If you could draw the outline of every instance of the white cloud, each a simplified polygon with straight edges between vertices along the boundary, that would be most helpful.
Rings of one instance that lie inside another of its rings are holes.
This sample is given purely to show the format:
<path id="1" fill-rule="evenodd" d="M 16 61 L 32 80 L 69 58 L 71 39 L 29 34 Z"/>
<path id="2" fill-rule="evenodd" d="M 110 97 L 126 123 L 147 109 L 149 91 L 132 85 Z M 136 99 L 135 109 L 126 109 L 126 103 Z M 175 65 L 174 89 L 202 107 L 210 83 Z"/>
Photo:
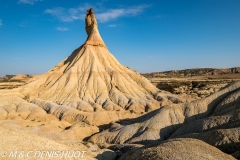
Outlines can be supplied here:
<path id="1" fill-rule="evenodd" d="M 61 7 L 59 7 L 51 9 L 46 9 L 44 12 L 44 13 L 49 14 L 55 17 L 61 21 L 66 22 L 71 22 L 77 20 L 84 20 L 84 19 L 86 12 L 87 9 L 91 8 L 91 5 L 89 4 L 85 4 L 85 5 L 75 8 L 66 9 Z M 101 13 L 96 13 L 97 20 L 100 22 L 108 22 L 108 21 L 116 19 L 120 17 L 135 16 L 139 14 L 145 10 L 147 8 L 151 6 L 149 5 L 139 5 L 137 6 L 129 7 L 127 8 L 111 9 L 105 11 Z"/>
<path id="2" fill-rule="evenodd" d="M 85 16 L 86 10 L 92 7 L 88 4 L 85 4 L 85 5 L 75 8 L 66 9 L 61 7 L 59 7 L 51 9 L 46 9 L 44 12 L 44 13 L 49 14 L 55 17 L 61 21 L 66 22 L 71 22 L 77 20 L 83 20 Z"/>
<path id="3" fill-rule="evenodd" d="M 116 19 L 120 17 L 135 16 L 139 14 L 144 11 L 144 9 L 148 8 L 149 7 L 151 6 L 149 5 L 140 5 L 136 6 L 127 8 L 115 9 L 111 9 L 107 11 L 102 13 L 96 14 L 97 19 L 101 22 L 107 22 L 111 20 Z"/>
<path id="4" fill-rule="evenodd" d="M 22 22 L 18 25 L 21 27 L 27 27 L 27 23 L 29 22 Z"/>
<path id="5" fill-rule="evenodd" d="M 33 5 L 35 3 L 39 1 L 43 1 L 41 0 L 19 0 L 18 3 L 19 4 L 24 3 L 25 4 L 29 4 Z"/>
<path id="6" fill-rule="evenodd" d="M 68 28 L 64 27 L 59 27 L 55 28 L 56 30 L 61 31 L 65 31 L 70 30 Z"/>
<path id="7" fill-rule="evenodd" d="M 2 25 L 2 20 L 0 18 L 0 28 Z"/>
<path id="8" fill-rule="evenodd" d="M 118 25 L 114 24 L 111 24 L 107 26 L 111 27 L 116 27 Z"/>

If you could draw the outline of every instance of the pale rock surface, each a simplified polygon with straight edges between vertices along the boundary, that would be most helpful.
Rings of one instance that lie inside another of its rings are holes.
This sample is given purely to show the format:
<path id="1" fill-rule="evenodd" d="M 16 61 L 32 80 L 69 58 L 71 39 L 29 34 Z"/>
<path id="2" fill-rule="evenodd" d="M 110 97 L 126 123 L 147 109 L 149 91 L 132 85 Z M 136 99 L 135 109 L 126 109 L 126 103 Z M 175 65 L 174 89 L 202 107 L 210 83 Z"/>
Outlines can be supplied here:
<path id="1" fill-rule="evenodd" d="M 89 125 L 81 121 L 77 122 L 73 121 L 68 121 L 68 118 L 65 120 L 53 115 L 49 114 L 43 109 L 36 105 L 28 102 L 18 97 L 10 97 L 6 96 L 4 97 L 0 97 L 0 125 L 4 128 L 16 130 L 23 130 L 31 132 L 53 140 L 76 140 L 80 141 L 89 136 L 95 133 L 99 132 L 99 128 L 93 125 Z M 54 110 L 60 114 L 62 112 Z"/>
<path id="2" fill-rule="evenodd" d="M 124 119 L 130 117 L 136 117 L 137 115 L 138 114 L 131 113 L 120 108 L 118 110 L 114 111 L 110 110 L 111 111 L 106 111 L 102 109 L 100 111 L 100 109 L 96 112 L 86 112 L 82 111 L 79 109 L 75 109 L 74 107 L 70 107 L 66 105 L 59 105 L 55 103 L 49 101 L 45 101 L 40 99 L 34 99 L 31 103 L 35 104 L 42 108 L 49 114 L 51 114 L 57 117 L 58 119 L 66 121 L 70 123 L 80 122 L 84 122 L 90 125 L 96 125 L 98 126 L 103 124 L 107 124 L 113 121 L 116 121 L 120 119 Z M 93 109 L 92 105 L 87 107 L 92 107 Z"/>
<path id="3" fill-rule="evenodd" d="M 226 153 L 231 154 L 239 150 L 240 146 L 240 97 L 240 89 L 239 89 L 222 99 L 222 100 L 215 108 L 212 113 L 209 117 L 193 121 L 187 123 L 182 126 L 172 134 L 170 138 L 179 137 L 188 138 L 194 138 L 202 140 L 218 148 Z"/>
<path id="4" fill-rule="evenodd" d="M 240 82 L 236 82 L 218 92 L 217 92 L 206 98 L 192 102 L 182 104 L 178 104 L 166 106 L 151 112 L 138 118 L 129 121 L 129 124 L 121 124 L 113 126 L 107 130 L 92 136 L 89 141 L 100 144 L 109 143 L 119 144 L 126 143 L 140 143 L 144 144 L 149 143 L 156 140 L 164 140 L 168 138 L 178 129 L 185 124 L 192 122 L 196 120 L 202 119 L 207 117 L 214 113 L 214 110 L 218 109 L 218 104 L 226 102 L 232 102 L 227 105 L 233 105 L 236 100 L 232 95 L 238 95 L 238 91 L 240 87 Z M 195 127 L 186 127 L 186 130 L 190 130 L 201 127 L 201 126 L 194 124 L 191 125 Z M 226 104 L 222 107 L 227 106 Z M 240 99 L 238 97 L 237 101 Z"/>
<path id="5" fill-rule="evenodd" d="M 2 158 L 5 160 L 10 160 L 15 159 L 19 160 L 26 159 L 30 160 L 34 159 L 34 155 L 37 157 L 39 155 L 37 151 L 87 151 L 87 147 L 83 145 L 77 147 L 73 147 L 69 146 L 41 137 L 37 136 L 33 134 L 21 131 L 15 131 L 7 129 L 1 128 L 0 131 L 0 136 L 1 134 L 0 141 L 1 141 L 0 146 L 0 150 L 1 154 L 6 153 L 6 157 Z M 29 154 L 28 158 L 26 154 L 23 159 L 18 153 L 16 158 L 9 157 L 12 150 L 14 153 L 15 151 L 27 153 L 30 151 L 33 151 Z M 85 152 L 83 160 L 91 160 L 95 159 L 93 154 L 92 156 L 90 152 Z M 44 159 L 65 159 L 63 160 L 80 159 L 78 158 L 72 158 L 61 156 L 63 157 L 59 156 L 56 158 L 52 157 L 50 158 L 42 158 Z"/>
<path id="6" fill-rule="evenodd" d="M 192 133 L 180 136 L 176 136 L 179 138 L 192 138 L 201 140 L 213 146 L 214 146 L 224 152 L 230 154 L 232 154 L 238 151 L 239 151 L 240 147 L 240 138 L 239 140 L 240 134 L 240 127 L 236 128 L 224 129 L 217 129 L 210 131 L 199 133 Z"/>
<path id="7" fill-rule="evenodd" d="M 19 97 L 15 96 L 3 96 L 1 97 L 0 98 L 0 120 L 7 120 L 5 119 L 12 120 L 33 120 L 33 119 L 37 121 L 45 121 L 58 120 L 54 116 L 46 114 L 46 112 L 38 106 L 34 104 L 30 103 Z"/>
<path id="8" fill-rule="evenodd" d="M 226 159 L 230 160 L 234 160 L 235 158 L 222 152 L 216 148 L 202 141 L 194 139 L 186 138 L 182 139 L 174 139 L 150 145 L 144 146 L 144 147 L 133 150 L 130 151 L 118 159 L 121 160 L 126 160 L 153 159 L 162 159 L 164 160 L 171 159 L 186 160 L 184 159 L 201 160 L 226 160 Z"/>

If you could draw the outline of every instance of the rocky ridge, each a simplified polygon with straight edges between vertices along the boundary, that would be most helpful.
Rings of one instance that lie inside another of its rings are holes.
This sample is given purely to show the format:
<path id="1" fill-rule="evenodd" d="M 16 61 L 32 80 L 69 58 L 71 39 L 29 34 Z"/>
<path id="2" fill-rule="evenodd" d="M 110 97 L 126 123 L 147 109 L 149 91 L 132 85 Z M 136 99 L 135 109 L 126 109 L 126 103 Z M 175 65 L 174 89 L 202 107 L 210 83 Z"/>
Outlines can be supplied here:
<path id="1" fill-rule="evenodd" d="M 156 77 L 159 78 L 176 77 L 174 78 L 181 77 L 187 77 L 204 76 L 221 75 L 225 75 L 225 79 L 226 78 L 232 74 L 239 74 L 237 75 L 239 78 L 240 68 L 240 67 L 235 67 L 231 68 L 199 68 L 193 69 L 179 70 L 175 70 L 160 72 L 155 72 L 143 74 L 142 75 L 148 78 L 152 78 Z M 214 78 L 214 77 L 215 76 L 211 77 Z"/>
<path id="2" fill-rule="evenodd" d="M 140 144 L 149 145 L 153 143 L 161 146 L 165 141 L 175 138 L 190 138 L 199 139 L 215 147 L 228 154 L 236 155 L 239 150 L 239 146 L 240 141 L 239 136 L 239 107 L 240 103 L 239 99 L 240 95 L 239 88 L 240 90 L 240 82 L 236 82 L 203 99 L 191 102 L 171 105 L 158 109 L 138 118 L 126 121 L 127 123 L 123 121 L 114 124 L 108 129 L 92 136 L 89 141 L 107 146 L 109 144 Z M 140 150 L 133 150 L 131 155 L 136 153 Z M 147 146 L 143 148 L 149 148 Z"/>

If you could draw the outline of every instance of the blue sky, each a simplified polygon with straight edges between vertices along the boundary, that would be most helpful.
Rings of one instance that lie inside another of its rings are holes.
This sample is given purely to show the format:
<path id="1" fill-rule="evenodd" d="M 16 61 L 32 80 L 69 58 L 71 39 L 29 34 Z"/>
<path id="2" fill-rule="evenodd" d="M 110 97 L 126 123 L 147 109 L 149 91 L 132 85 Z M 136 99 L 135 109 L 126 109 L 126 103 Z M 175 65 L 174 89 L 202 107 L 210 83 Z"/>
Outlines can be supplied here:
<path id="1" fill-rule="evenodd" d="M 141 73 L 170 70 L 211 67 L 222 68 L 240 66 L 240 0 L 141 0 L 103 0 L 101 1 L 91 0 L 5 0 L 0 0 L 0 76 L 7 74 L 17 74 L 21 73 L 32 74 L 41 74 L 46 72 L 72 53 L 72 51 L 81 45 L 87 38 L 84 27 L 84 19 L 85 13 L 88 8 L 93 7 L 99 24 L 99 31 L 109 50 L 122 64 L 136 70 Z"/>

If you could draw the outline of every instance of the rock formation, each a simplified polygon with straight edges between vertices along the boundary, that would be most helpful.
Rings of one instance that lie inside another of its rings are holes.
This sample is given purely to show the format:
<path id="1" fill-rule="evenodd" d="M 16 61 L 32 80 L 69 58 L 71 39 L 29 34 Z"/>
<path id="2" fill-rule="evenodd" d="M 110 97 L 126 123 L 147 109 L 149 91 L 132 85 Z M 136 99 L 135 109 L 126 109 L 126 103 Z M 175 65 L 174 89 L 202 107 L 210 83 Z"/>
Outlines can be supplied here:
<path id="1" fill-rule="evenodd" d="M 202 141 L 194 139 L 186 138 L 184 139 L 177 139 L 169 140 L 164 142 L 151 145 L 145 146 L 141 148 L 133 150 L 122 156 L 119 160 L 126 160 L 151 159 L 182 159 L 182 160 L 186 159 L 207 160 L 205 159 L 212 160 L 223 160 L 227 159 L 230 160 L 234 160 L 235 158 L 222 152 L 214 147 L 205 143 Z"/>
<path id="2" fill-rule="evenodd" d="M 88 10 L 87 11 L 85 19 L 85 29 L 88 36 L 86 42 L 84 43 L 90 45 L 95 46 L 99 46 L 106 47 L 100 35 L 98 30 L 98 26 L 97 21 L 95 17 L 93 8 L 92 8 Z"/>
<path id="3" fill-rule="evenodd" d="M 101 151 L 95 150 L 96 151 L 91 150 L 91 147 L 88 147 L 80 143 L 76 144 L 70 144 L 62 142 L 58 142 L 44 138 L 28 132 L 24 131 L 17 130 L 7 129 L 0 127 L 0 132 L 1 136 L 0 139 L 1 143 L 0 145 L 1 159 L 8 160 L 18 159 L 18 160 L 22 159 L 26 160 L 39 159 L 45 159 L 50 160 L 54 159 L 65 160 L 75 160 L 79 159 L 86 160 L 96 160 L 96 153 L 100 158 L 105 154 L 101 153 L 104 151 L 107 152 L 104 156 L 113 157 L 112 160 L 116 157 L 114 152 L 106 149 Z M 72 154 L 74 151 L 76 154 L 73 157 Z M 57 152 L 57 155 L 52 153 Z M 80 151 L 76 152 L 75 151 Z"/>
<path id="4" fill-rule="evenodd" d="M 239 105 L 239 94 L 240 82 L 237 82 L 206 98 L 192 102 L 177 104 L 166 106 L 151 112 L 147 114 L 132 120 L 129 120 L 127 124 L 123 122 L 120 122 L 112 125 L 112 127 L 108 129 L 91 137 L 90 141 L 96 143 L 102 144 L 106 143 L 113 144 L 134 143 L 147 144 L 157 140 L 161 141 L 167 139 L 172 135 L 182 135 L 192 133 L 209 131 L 203 128 L 212 126 L 211 129 L 224 128 L 223 124 L 227 125 L 229 128 L 234 127 L 238 127 L 239 123 L 236 123 L 236 119 L 232 114 L 239 116 L 235 112 L 235 108 L 238 103 Z M 216 118 L 215 115 L 219 115 Z M 235 143 L 240 142 L 239 140 Z"/>
<path id="5" fill-rule="evenodd" d="M 95 18 L 93 9 L 89 9 L 86 14 L 85 23 L 85 27 L 88 37 L 84 44 L 74 51 L 71 55 L 45 74 L 32 79 L 30 83 L 13 90 L 19 92 L 19 96 L 30 102 L 37 103 L 40 101 L 48 101 L 55 105 L 63 105 L 85 112 L 108 111 L 122 111 L 127 110 L 133 113 L 141 114 L 160 107 L 161 104 L 176 103 L 182 102 L 179 98 L 169 93 L 160 91 L 145 78 L 136 72 L 119 63 L 108 50 L 99 33 L 96 18 Z M 108 120 L 109 123 L 112 120 Z"/>

